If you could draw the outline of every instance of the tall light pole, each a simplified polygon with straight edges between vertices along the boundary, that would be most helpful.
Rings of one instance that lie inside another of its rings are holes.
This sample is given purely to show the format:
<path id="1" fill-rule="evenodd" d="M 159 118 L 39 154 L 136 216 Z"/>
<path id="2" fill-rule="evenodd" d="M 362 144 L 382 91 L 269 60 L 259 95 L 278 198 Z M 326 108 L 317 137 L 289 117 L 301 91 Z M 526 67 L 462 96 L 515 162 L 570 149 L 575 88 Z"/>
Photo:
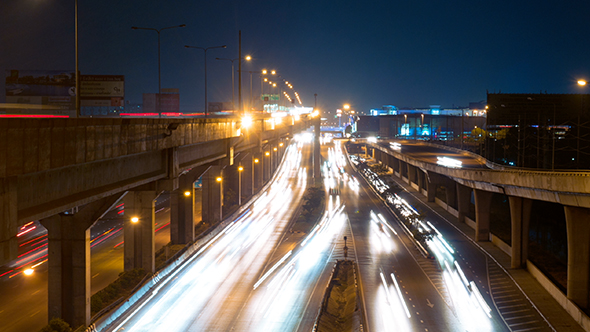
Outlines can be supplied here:
<path id="1" fill-rule="evenodd" d="M 192 46 L 186 45 L 183 47 L 187 48 L 200 49 L 204 51 L 204 73 L 205 93 L 205 117 L 208 117 L 208 110 L 207 91 L 207 52 L 209 49 L 222 48 L 226 48 L 226 45 L 208 47 L 206 48 L 196 46 Z"/>
<path id="2" fill-rule="evenodd" d="M 234 75 L 235 70 L 234 67 L 234 61 L 239 60 L 236 58 L 237 59 L 221 58 L 216 58 L 216 60 L 226 60 L 231 62 L 232 70 L 232 107 L 235 112 L 236 107 L 235 100 L 235 94 Z"/>
<path id="3" fill-rule="evenodd" d="M 157 106 L 157 112 L 160 118 L 161 118 L 161 103 L 160 99 L 161 89 L 161 81 L 160 52 L 160 32 L 167 29 L 178 28 L 186 27 L 186 24 L 182 24 L 175 26 L 167 27 L 159 29 L 154 28 L 136 27 L 132 27 L 133 30 L 149 30 L 157 32 L 158 40 L 158 83 Z"/>
<path id="4" fill-rule="evenodd" d="M 579 112 L 578 111 L 577 128 L 577 150 L 576 161 L 577 167 L 579 170 L 580 162 L 580 131 L 581 121 L 580 117 L 582 112 L 583 112 L 583 94 L 581 94 L 581 108 Z M 587 85 L 587 81 L 582 79 L 577 81 L 578 85 L 582 87 L 584 87 Z"/>
<path id="5" fill-rule="evenodd" d="M 226 60 L 231 62 L 232 66 L 232 106 L 234 110 L 236 110 L 235 97 L 234 90 L 235 92 L 234 77 L 235 70 L 234 67 L 234 61 L 240 60 L 239 59 L 239 58 L 232 59 L 226 58 L 216 58 L 216 60 Z M 247 55 L 243 60 L 249 61 L 252 59 L 250 55 Z"/>
<path id="6" fill-rule="evenodd" d="M 75 0 L 75 85 L 75 104 L 76 118 L 80 118 L 80 84 L 79 79 L 80 81 L 79 73 L 78 40 L 78 0 Z"/>

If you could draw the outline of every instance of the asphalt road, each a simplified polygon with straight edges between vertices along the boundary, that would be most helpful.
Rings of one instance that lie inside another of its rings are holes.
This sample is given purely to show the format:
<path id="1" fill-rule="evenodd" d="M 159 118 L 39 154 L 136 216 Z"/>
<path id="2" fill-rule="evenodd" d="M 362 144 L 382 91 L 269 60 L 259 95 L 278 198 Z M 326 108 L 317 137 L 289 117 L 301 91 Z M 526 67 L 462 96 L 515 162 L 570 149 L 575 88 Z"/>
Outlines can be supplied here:
<path id="1" fill-rule="evenodd" d="M 435 164 L 438 162 L 438 157 L 447 157 L 461 162 L 461 168 L 489 168 L 479 160 L 466 153 L 461 153 L 452 151 L 438 147 L 433 144 L 426 144 L 420 141 L 406 140 L 379 140 L 378 143 L 381 146 L 404 154 L 411 158 L 425 162 Z M 395 142 L 400 143 L 400 148 L 395 150 L 390 143 Z"/>
<path id="2" fill-rule="evenodd" d="M 193 257 L 191 263 L 163 285 L 144 303 L 111 326 L 112 331 L 283 331 L 311 330 L 329 273 L 325 273 L 331 246 L 325 239 L 333 238 L 332 232 L 337 232 L 337 222 L 327 222 L 323 232 L 319 232 L 302 247 L 302 235 L 288 233 L 289 225 L 298 208 L 302 196 L 309 181 L 311 148 L 308 143 L 289 146 L 286 158 L 274 182 L 265 194 L 254 203 L 243 215 L 228 226 L 219 237 L 200 254 Z"/>
<path id="3" fill-rule="evenodd" d="M 428 243 L 428 247 L 434 255 L 436 259 L 424 259 L 401 229 L 399 219 L 383 211 L 386 220 L 399 235 L 404 234 L 407 249 L 421 268 L 422 272 L 410 269 L 411 261 L 395 264 L 395 261 L 390 261 L 396 271 L 394 274 L 414 285 L 413 290 L 419 296 L 414 296 L 420 303 L 415 308 L 421 308 L 420 321 L 423 326 L 414 321 L 411 330 L 445 331 L 449 330 L 474 331 L 554 331 L 514 282 L 499 265 L 481 247 L 417 197 L 417 192 L 406 190 L 407 185 L 395 177 L 390 177 L 398 184 L 397 193 L 400 201 L 405 201 L 403 207 L 407 210 L 420 211 L 423 222 L 420 227 L 435 229 L 437 234 Z M 426 154 L 423 147 L 409 144 L 407 151 L 415 157 L 431 162 L 436 150 L 428 146 Z M 431 299 L 433 293 L 425 291 L 429 283 L 438 290 L 440 300 L 438 304 Z M 393 208 L 389 210 L 400 216 L 403 209 Z M 376 196 L 374 190 L 367 189 L 366 194 Z M 441 323 L 453 324 L 443 329 Z M 354 234 L 358 238 L 363 231 Z M 369 204 L 361 204 L 361 209 Z M 402 144 L 402 151 L 406 145 Z"/>
<path id="4" fill-rule="evenodd" d="M 36 267 L 34 273 L 29 276 L 11 273 L 0 278 L 0 331 L 5 332 L 38 331 L 47 324 L 47 309 L 48 303 L 47 294 L 47 266 L 46 262 Z M 123 232 L 117 220 L 117 213 L 114 211 L 106 216 L 112 220 L 100 222 L 92 230 L 94 240 L 91 246 L 91 291 L 93 295 L 114 281 L 123 270 Z M 22 243 L 28 242 L 21 251 L 33 255 L 33 259 L 41 257 L 46 254 L 46 237 L 47 231 L 37 222 L 36 229 L 26 236 Z M 155 235 L 155 249 L 157 250 L 169 242 L 169 208 L 162 208 L 156 215 L 156 229 L 162 227 Z M 157 206 L 166 205 L 165 198 Z M 40 259 L 34 263 L 39 263 L 44 260 Z M 37 247 L 36 251 L 32 252 Z"/>

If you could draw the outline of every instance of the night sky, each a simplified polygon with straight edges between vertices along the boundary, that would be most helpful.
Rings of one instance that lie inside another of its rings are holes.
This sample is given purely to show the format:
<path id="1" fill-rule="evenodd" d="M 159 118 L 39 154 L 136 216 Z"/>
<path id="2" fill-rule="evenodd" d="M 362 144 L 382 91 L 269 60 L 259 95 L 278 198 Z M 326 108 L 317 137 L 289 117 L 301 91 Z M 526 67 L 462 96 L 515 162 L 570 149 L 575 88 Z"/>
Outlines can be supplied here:
<path id="1" fill-rule="evenodd" d="M 427 107 L 434 104 L 444 107 L 463 106 L 486 99 L 486 91 L 512 93 L 587 93 L 576 85 L 577 78 L 590 78 L 590 1 L 422 1 L 227 1 L 223 0 L 199 1 L 79 0 L 80 70 L 82 74 L 125 75 L 126 99 L 133 103 L 142 103 L 142 93 L 157 93 L 157 35 L 154 31 L 132 30 L 132 26 L 159 28 L 183 24 L 188 27 L 162 31 L 161 36 L 161 70 L 162 88 L 180 88 L 181 112 L 202 112 L 204 107 L 204 74 L 203 51 L 183 48 L 188 45 L 204 47 L 226 45 L 227 49 L 215 49 L 207 51 L 209 101 L 231 101 L 231 64 L 227 61 L 216 61 L 215 57 L 238 58 L 238 31 L 242 30 L 242 54 L 254 56 L 253 62 L 244 64 L 243 70 L 275 69 L 295 87 L 306 106 L 313 106 L 316 92 L 318 107 L 331 112 L 347 102 L 360 112 L 390 104 L 399 107 Z M 0 71 L 3 77 L 6 69 L 74 70 L 74 0 L 0 0 Z M 242 76 L 243 98 L 250 98 L 249 73 Z M 261 78 L 255 73 L 253 80 L 254 95 L 259 94 Z M 0 88 L 4 92 L 4 76 Z M 0 102 L 6 101 L 2 91 Z"/>

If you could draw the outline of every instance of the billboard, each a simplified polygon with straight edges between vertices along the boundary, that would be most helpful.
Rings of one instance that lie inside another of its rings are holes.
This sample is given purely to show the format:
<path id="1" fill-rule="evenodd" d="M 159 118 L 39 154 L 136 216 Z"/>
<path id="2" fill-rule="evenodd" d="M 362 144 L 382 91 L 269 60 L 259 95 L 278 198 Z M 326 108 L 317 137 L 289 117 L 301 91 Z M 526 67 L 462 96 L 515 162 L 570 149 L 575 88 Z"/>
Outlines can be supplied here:
<path id="1" fill-rule="evenodd" d="M 81 75 L 80 80 L 80 103 L 81 107 L 122 107 L 124 98 L 124 75 Z"/>
<path id="2" fill-rule="evenodd" d="M 49 113 L 54 114 L 73 115 L 75 112 L 75 71 L 59 70 L 48 71 L 46 70 L 6 70 L 5 91 L 7 104 L 14 104 L 14 108 L 7 108 L 6 111 L 14 114 L 45 114 Z"/>

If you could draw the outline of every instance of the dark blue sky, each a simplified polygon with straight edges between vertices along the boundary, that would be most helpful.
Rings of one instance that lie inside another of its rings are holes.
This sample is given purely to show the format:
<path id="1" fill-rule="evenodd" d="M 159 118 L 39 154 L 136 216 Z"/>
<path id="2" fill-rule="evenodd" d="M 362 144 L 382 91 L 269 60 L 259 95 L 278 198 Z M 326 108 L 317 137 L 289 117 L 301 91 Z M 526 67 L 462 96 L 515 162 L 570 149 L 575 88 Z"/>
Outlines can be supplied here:
<path id="1" fill-rule="evenodd" d="M 295 87 L 306 105 L 313 106 L 314 93 L 318 93 L 318 107 L 332 111 L 347 102 L 360 111 L 389 104 L 401 107 L 423 107 L 437 103 L 444 107 L 463 106 L 486 99 L 486 90 L 516 93 L 577 93 L 582 91 L 575 83 L 579 77 L 590 78 L 590 25 L 587 18 L 590 11 L 590 1 L 419 1 L 199 1 L 79 0 L 80 40 L 80 69 L 83 74 L 104 74 L 125 75 L 126 99 L 139 104 L 143 92 L 157 92 L 157 36 L 155 32 L 132 30 L 131 26 L 160 28 L 186 23 L 186 28 L 162 31 L 162 88 L 180 88 L 181 111 L 202 111 L 204 107 L 203 51 L 183 48 L 184 44 L 205 47 L 227 44 L 227 49 L 208 50 L 209 101 L 231 101 L 231 67 L 229 62 L 215 61 L 215 57 L 236 58 L 238 54 L 238 31 L 242 30 L 242 53 L 253 55 L 254 61 L 244 65 L 244 70 L 275 69 Z M 10 69 L 74 69 L 74 0 L 1 0 L 0 5 L 0 72 Z M 249 73 L 243 76 L 243 96 L 248 99 L 250 90 Z M 259 94 L 260 78 L 254 76 L 254 94 Z"/>

